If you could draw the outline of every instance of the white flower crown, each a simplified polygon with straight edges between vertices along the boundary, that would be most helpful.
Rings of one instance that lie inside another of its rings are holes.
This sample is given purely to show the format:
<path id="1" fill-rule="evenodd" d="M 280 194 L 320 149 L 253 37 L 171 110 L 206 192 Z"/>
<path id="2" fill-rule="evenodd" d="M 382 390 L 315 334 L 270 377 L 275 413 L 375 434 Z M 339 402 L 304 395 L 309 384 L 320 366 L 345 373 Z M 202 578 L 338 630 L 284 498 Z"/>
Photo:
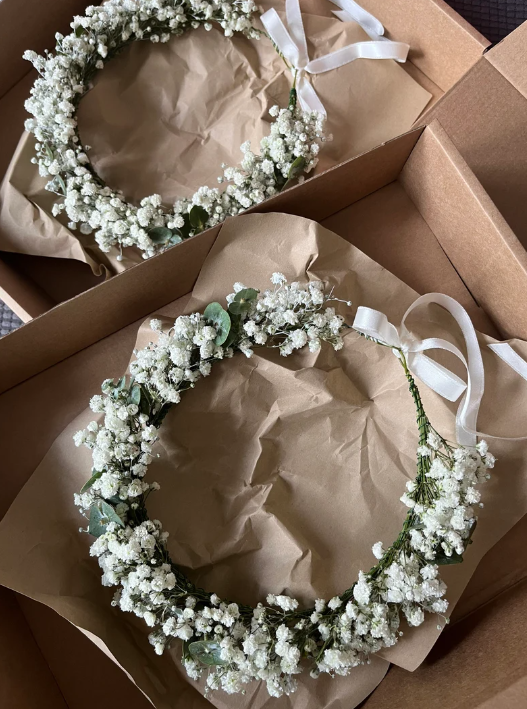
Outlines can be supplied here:
<path id="1" fill-rule="evenodd" d="M 106 63 L 134 41 L 167 42 L 170 38 L 201 26 L 210 31 L 213 22 L 219 23 L 227 37 L 239 32 L 255 40 L 266 34 L 252 26 L 251 19 L 257 8 L 252 0 L 197 1 L 193 0 L 109 0 L 99 7 L 88 7 L 84 16 L 75 17 L 71 25 L 74 31 L 66 36 L 56 34 L 56 52 L 40 56 L 31 50 L 23 56 L 32 63 L 40 74 L 24 107 L 35 117 L 26 121 L 25 126 L 36 138 L 36 157 L 31 160 L 37 164 L 41 175 L 51 177 L 46 188 L 64 199 L 52 205 L 55 217 L 64 212 L 70 220 L 68 226 L 85 234 L 93 233 L 100 251 L 109 252 L 113 246 L 119 249 L 118 260 L 122 260 L 122 248 L 136 246 L 145 258 L 219 223 L 229 216 L 234 216 L 280 191 L 312 170 L 317 163 L 320 144 L 324 139 L 322 114 L 303 111 L 297 106 L 296 91 L 293 85 L 288 108 L 271 107 L 270 135 L 261 139 L 260 154 L 252 153 L 249 143 L 242 144 L 243 159 L 240 168 L 223 166 L 223 175 L 217 181 L 228 183 L 225 189 L 200 187 L 191 198 L 177 201 L 170 212 L 163 209 L 161 196 L 156 194 L 143 198 L 139 207 L 127 202 L 122 192 L 111 188 L 98 176 L 88 157 L 89 146 L 83 146 L 79 136 L 76 114 L 81 99 L 91 87 L 94 76 Z"/>
<path id="2" fill-rule="evenodd" d="M 372 546 L 379 563 L 360 575 L 350 588 L 328 601 L 316 600 L 313 608 L 300 609 L 296 598 L 271 594 L 254 608 L 227 601 L 194 585 L 170 558 L 161 522 L 148 520 L 146 497 L 160 485 L 144 480 L 161 424 L 169 408 L 201 378 L 210 375 L 212 364 L 239 351 L 250 357 L 255 346 L 277 347 L 284 357 L 306 346 L 316 352 L 325 340 L 337 350 L 343 348 L 344 319 L 327 303 L 336 300 L 320 282 L 287 284 L 283 275 L 273 274 L 274 289 L 263 293 L 236 283 L 226 311 L 219 303 L 210 303 L 204 312 L 179 317 L 167 333 L 161 332 L 161 321 L 152 321 L 152 328 L 160 333 L 158 342 L 138 351 L 130 367 L 131 379 L 105 380 L 101 394 L 91 399 L 92 410 L 105 415 L 102 423 L 93 422 L 75 435 L 75 443 L 92 449 L 92 476 L 74 500 L 89 520 L 89 533 L 98 537 L 90 549 L 103 570 L 102 584 L 117 587 L 113 604 L 144 619 L 153 630 L 149 637 L 158 655 L 176 638 L 183 640 L 183 662 L 190 678 L 197 679 L 208 669 L 206 689 L 220 688 L 229 693 L 239 692 L 251 680 L 265 680 L 269 694 L 276 697 L 293 692 L 304 662 L 312 664 L 312 677 L 322 672 L 345 675 L 354 667 L 368 661 L 369 655 L 398 642 L 401 612 L 410 626 L 421 625 L 427 612 L 442 615 L 447 611 L 446 587 L 438 575 L 438 565 L 459 563 L 477 523 L 474 508 L 481 498 L 475 486 L 487 480 L 495 461 L 483 441 L 474 448 L 454 446 L 437 433 L 428 419 L 402 349 L 374 340 L 378 345 L 391 347 L 401 362 L 416 407 L 419 442 L 417 450 L 417 475 L 401 498 L 409 509 L 398 538 L 386 549 L 380 541 Z"/>

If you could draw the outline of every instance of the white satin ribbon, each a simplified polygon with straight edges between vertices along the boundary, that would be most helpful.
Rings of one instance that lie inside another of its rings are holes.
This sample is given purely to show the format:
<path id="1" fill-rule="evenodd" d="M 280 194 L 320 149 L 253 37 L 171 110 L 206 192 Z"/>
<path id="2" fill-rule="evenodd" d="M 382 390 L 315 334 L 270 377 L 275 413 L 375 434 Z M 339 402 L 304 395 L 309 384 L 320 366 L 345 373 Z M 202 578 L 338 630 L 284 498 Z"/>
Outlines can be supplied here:
<path id="1" fill-rule="evenodd" d="M 338 11 L 332 11 L 334 15 L 342 21 L 347 22 L 353 21 L 357 22 L 373 41 L 378 41 L 383 40 L 388 42 L 387 38 L 383 37 L 384 33 L 384 28 L 381 22 L 359 5 L 353 0 L 329 0 L 342 9 Z"/>
<path id="2" fill-rule="evenodd" d="M 527 380 L 527 363 L 521 356 L 516 353 L 508 343 L 495 343 L 488 346 L 494 352 L 515 371 L 524 379 Z"/>
<path id="3" fill-rule="evenodd" d="M 339 0 L 336 4 L 343 7 L 346 2 L 345 14 L 360 24 L 370 37 L 374 34 L 376 40 L 354 43 L 314 60 L 309 60 L 306 37 L 300 10 L 299 0 L 285 0 L 287 28 L 273 7 L 261 16 L 261 20 L 268 34 L 276 46 L 294 70 L 296 78 L 296 90 L 301 107 L 306 111 L 316 111 L 326 116 L 325 108 L 305 74 L 320 74 L 342 66 L 360 58 L 377 59 L 392 59 L 399 62 L 405 62 L 410 46 L 404 43 L 391 41 L 381 36 L 384 31 L 381 23 L 351 0 Z M 348 8 L 348 1 L 353 7 Z"/>
<path id="4" fill-rule="evenodd" d="M 484 391 L 484 373 L 483 362 L 476 332 L 467 311 L 455 300 L 443 294 L 432 293 L 420 297 L 409 307 L 402 319 L 399 329 L 390 323 L 384 313 L 365 307 L 359 307 L 353 324 L 354 329 L 404 353 L 411 372 L 439 395 L 451 401 L 456 401 L 463 394 L 456 416 L 456 434 L 459 444 L 467 446 L 475 446 L 478 436 L 489 438 L 502 438 L 477 432 L 477 419 Z M 406 319 L 415 308 L 428 303 L 439 304 L 453 316 L 461 330 L 465 341 L 467 357 L 453 344 L 440 338 L 429 338 L 421 340 L 411 335 L 405 324 Z M 424 352 L 433 349 L 439 349 L 451 352 L 464 364 L 467 372 L 467 383 L 445 367 L 426 356 Z M 488 346 L 527 381 L 527 363 L 506 342 Z M 525 440 L 527 437 L 506 439 L 509 440 Z"/>

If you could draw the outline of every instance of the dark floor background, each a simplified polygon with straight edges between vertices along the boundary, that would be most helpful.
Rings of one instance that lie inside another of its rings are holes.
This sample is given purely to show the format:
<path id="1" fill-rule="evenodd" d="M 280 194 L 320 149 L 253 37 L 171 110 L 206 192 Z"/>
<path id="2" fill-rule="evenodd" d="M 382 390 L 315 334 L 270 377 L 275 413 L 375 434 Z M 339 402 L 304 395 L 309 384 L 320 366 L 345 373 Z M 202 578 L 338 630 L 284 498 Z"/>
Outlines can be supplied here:
<path id="1" fill-rule="evenodd" d="M 446 0 L 454 9 L 477 29 L 490 41 L 494 43 L 498 42 L 520 24 L 527 19 L 527 0 Z"/>
<path id="2" fill-rule="evenodd" d="M 452 7 L 490 41 L 494 43 L 498 42 L 519 25 L 527 19 L 527 0 L 446 0 Z M 0 336 L 7 334 L 21 325 L 21 321 L 15 316 L 5 304 L 0 301 Z"/>

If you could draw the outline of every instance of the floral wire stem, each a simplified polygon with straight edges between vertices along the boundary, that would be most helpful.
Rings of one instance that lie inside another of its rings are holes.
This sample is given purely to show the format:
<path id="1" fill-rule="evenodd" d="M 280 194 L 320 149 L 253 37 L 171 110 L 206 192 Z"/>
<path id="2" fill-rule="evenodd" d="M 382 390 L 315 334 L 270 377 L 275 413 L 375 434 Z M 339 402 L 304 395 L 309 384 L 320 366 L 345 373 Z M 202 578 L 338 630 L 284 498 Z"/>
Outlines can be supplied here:
<path id="1" fill-rule="evenodd" d="M 67 37 L 57 33 L 55 53 L 46 52 L 44 57 L 28 50 L 24 55 L 40 73 L 24 106 L 34 117 L 27 120 L 24 127 L 36 137 L 36 156 L 31 161 L 39 165 L 39 174 L 50 178 L 46 188 L 64 199 L 55 203 L 52 210 L 54 216 L 66 213 L 69 228 L 87 235 L 93 233 L 97 245 L 103 253 L 117 247 L 117 260 L 123 260 L 123 248 L 136 246 L 146 258 L 220 223 L 229 216 L 234 216 L 276 194 L 295 181 L 302 182 L 317 164 L 320 147 L 324 140 L 324 118 L 321 114 L 302 111 L 292 90 L 288 109 L 271 108 L 270 134 L 260 141 L 260 153 L 253 153 L 249 141 L 241 146 L 243 158 L 239 167 L 222 166 L 224 172 L 217 182 L 226 184 L 225 189 L 200 187 L 191 198 L 178 200 L 168 212 L 163 206 L 161 196 L 156 194 L 143 198 L 138 206 L 128 203 L 121 191 L 111 189 L 97 173 L 88 156 L 89 147 L 82 144 L 76 116 L 80 101 L 92 87 L 95 75 L 108 62 L 135 41 L 168 42 L 171 38 L 202 26 L 209 31 L 216 22 L 228 37 L 239 33 L 256 40 L 267 34 L 251 24 L 256 7 L 253 0 L 109 0 L 102 5 L 87 7 L 85 15 L 73 18 L 72 31 Z"/>
<path id="2" fill-rule="evenodd" d="M 398 642 L 401 615 L 411 627 L 422 624 L 426 612 L 444 617 L 448 604 L 444 597 L 446 589 L 437 572 L 440 564 L 459 563 L 477 523 L 473 507 L 481 498 L 476 486 L 486 480 L 495 461 L 483 441 L 475 449 L 450 445 L 431 426 L 402 350 L 395 349 L 405 373 L 415 406 L 419 439 L 416 476 L 401 499 L 409 508 L 398 538 L 386 550 L 379 541 L 371 548 L 378 562 L 343 593 L 327 601 L 318 598 L 310 609 L 300 609 L 298 601 L 290 596 L 270 594 L 255 607 L 225 601 L 192 583 L 170 558 L 161 522 L 149 519 L 146 504 L 149 494 L 160 486 L 144 481 L 159 429 L 168 411 L 202 377 L 209 376 L 213 363 L 239 352 L 252 357 L 254 347 L 278 347 L 283 357 L 305 347 L 316 353 L 325 341 L 338 351 L 343 345 L 342 334 L 348 327 L 329 303 L 337 299 L 318 282 L 287 284 L 283 274 L 273 274 L 274 289 L 261 293 L 238 282 L 227 299 L 227 311 L 218 303 L 209 304 L 204 312 L 178 318 L 169 332 L 163 332 L 160 321 L 152 321 L 152 326 L 159 334 L 157 343 L 135 352 L 136 360 L 130 365 L 131 379 L 103 382 L 103 395 L 91 398 L 92 410 L 105 415 L 102 423 L 93 422 L 74 436 L 76 444 L 92 449 L 93 474 L 74 501 L 89 518 L 89 532 L 97 537 L 89 552 L 100 560 L 103 585 L 116 586 L 113 604 L 142 618 L 153 629 L 148 638 L 159 655 L 176 638 L 183 640 L 183 663 L 190 678 L 197 679 L 208 669 L 206 688 L 240 693 L 251 680 L 264 680 L 271 697 L 292 693 L 306 660 L 312 667 L 311 673 L 348 674 L 353 667 L 368 662 L 369 655 Z"/>

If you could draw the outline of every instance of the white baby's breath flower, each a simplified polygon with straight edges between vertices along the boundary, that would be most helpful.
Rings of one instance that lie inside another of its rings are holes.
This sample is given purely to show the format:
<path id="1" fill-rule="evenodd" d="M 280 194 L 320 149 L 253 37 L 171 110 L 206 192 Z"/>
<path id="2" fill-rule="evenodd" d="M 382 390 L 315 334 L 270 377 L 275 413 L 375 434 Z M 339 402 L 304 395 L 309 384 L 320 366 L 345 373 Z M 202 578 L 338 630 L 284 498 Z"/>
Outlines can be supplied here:
<path id="1" fill-rule="evenodd" d="M 383 544 L 379 541 L 373 545 L 372 550 L 373 554 L 377 559 L 381 559 L 384 554 Z"/>

